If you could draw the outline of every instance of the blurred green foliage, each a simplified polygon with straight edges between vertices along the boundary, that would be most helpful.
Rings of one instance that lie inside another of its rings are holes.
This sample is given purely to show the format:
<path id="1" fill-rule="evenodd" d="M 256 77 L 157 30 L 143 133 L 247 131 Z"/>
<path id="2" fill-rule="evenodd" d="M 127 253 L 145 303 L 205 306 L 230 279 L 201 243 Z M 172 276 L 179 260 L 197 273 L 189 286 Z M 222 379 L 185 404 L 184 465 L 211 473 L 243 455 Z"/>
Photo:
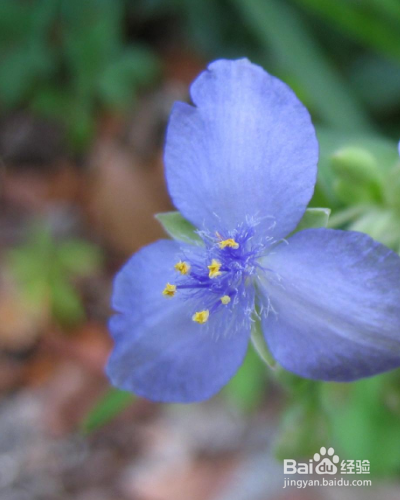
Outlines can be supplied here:
<path id="1" fill-rule="evenodd" d="M 202 0 L 195 2 L 188 0 L 88 0 L 84 3 L 77 0 L 3 0 L 0 4 L 0 27 L 2 35 L 0 43 L 0 112 L 27 107 L 38 114 L 55 118 L 66 125 L 72 149 L 77 152 L 87 147 L 93 135 L 99 110 L 124 110 L 135 98 L 139 89 L 147 87 L 160 72 L 160 48 L 165 42 L 188 47 L 206 60 L 221 57 L 248 57 L 289 83 L 312 111 L 314 117 L 325 125 L 337 129 L 361 132 L 390 128 L 393 134 L 400 131 L 400 121 L 393 118 L 400 112 L 400 10 L 398 0 L 330 0 L 323 2 L 316 0 Z"/>
<path id="2" fill-rule="evenodd" d="M 344 228 L 368 233 L 374 238 L 400 253 L 400 165 L 396 142 L 368 134 L 355 133 L 351 134 L 320 129 L 318 135 L 320 146 L 319 180 L 312 204 L 318 204 L 322 203 L 334 209 L 329 222 L 330 226 L 336 228 Z"/>
<path id="3" fill-rule="evenodd" d="M 269 380 L 268 379 L 268 373 L 265 365 L 257 353 L 253 345 L 250 345 L 244 362 L 240 369 L 228 384 L 222 391 L 222 395 L 226 398 L 227 402 L 244 413 L 250 413 L 257 409 L 264 400 L 267 393 Z"/>
<path id="4" fill-rule="evenodd" d="M 73 282 L 77 278 L 87 276 L 98 270 L 102 261 L 102 255 L 98 247 L 84 241 L 76 239 L 70 239 L 63 241 L 56 241 L 46 227 L 38 226 L 32 229 L 31 235 L 26 244 L 8 251 L 8 266 L 22 292 L 28 301 L 38 308 L 47 310 L 51 320 L 64 327 L 71 327 L 82 321 L 85 317 L 85 312 L 80 295 Z"/>
<path id="5" fill-rule="evenodd" d="M 122 0 L 37 0 L 28 1 L 16 0 L 1 0 L 0 5 L 0 30 L 2 34 L 0 44 L 0 110 L 4 111 L 27 107 L 39 115 L 55 118 L 65 125 L 72 150 L 78 152 L 87 146 L 94 133 L 98 109 L 121 111 L 135 99 L 137 90 L 152 81 L 158 72 L 158 61 L 152 51 L 140 44 L 126 44 L 123 26 L 124 4 Z"/>
<path id="6" fill-rule="evenodd" d="M 392 476 L 400 472 L 400 450 L 398 443 L 400 438 L 399 387 L 400 375 L 399 371 L 396 371 L 368 379 L 358 381 L 352 384 L 322 384 L 320 388 L 321 404 L 328 416 L 328 420 L 331 424 L 332 438 L 345 458 L 358 459 L 370 458 L 371 464 L 371 474 L 387 476 Z"/>

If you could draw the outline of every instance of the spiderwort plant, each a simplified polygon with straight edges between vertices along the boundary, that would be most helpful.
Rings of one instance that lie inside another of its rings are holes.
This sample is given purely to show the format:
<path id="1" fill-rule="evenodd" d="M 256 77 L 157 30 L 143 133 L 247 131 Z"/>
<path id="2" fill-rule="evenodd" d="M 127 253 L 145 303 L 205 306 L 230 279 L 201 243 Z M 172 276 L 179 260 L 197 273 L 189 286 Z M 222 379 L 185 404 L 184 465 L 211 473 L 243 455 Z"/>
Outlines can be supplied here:
<path id="1" fill-rule="evenodd" d="M 365 234 L 323 228 L 302 230 L 290 236 L 300 221 L 312 196 L 317 174 L 318 144 L 308 112 L 286 85 L 247 60 L 220 60 L 211 64 L 191 85 L 191 95 L 194 106 L 179 102 L 174 105 L 167 130 L 165 154 L 166 177 L 171 197 L 183 216 L 199 229 L 191 243 L 163 239 L 144 248 L 131 258 L 116 277 L 113 296 L 114 315 L 109 323 L 115 346 L 106 370 L 114 385 L 153 400 L 172 402 L 194 402 L 211 397 L 234 375 L 244 359 L 254 321 L 260 321 L 265 339 L 274 358 L 286 369 L 306 378 L 339 381 L 351 381 L 400 366 L 400 257 Z"/>

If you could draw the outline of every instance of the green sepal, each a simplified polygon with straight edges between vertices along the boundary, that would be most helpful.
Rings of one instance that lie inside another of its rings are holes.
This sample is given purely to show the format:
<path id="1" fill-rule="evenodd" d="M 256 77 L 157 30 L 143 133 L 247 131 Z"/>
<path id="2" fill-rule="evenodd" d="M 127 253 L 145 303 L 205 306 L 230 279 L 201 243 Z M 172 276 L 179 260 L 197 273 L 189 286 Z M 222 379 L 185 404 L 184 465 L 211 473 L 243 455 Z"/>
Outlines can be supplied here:
<path id="1" fill-rule="evenodd" d="M 269 350 L 264 338 L 261 327 L 260 322 L 257 317 L 252 324 L 251 333 L 251 341 L 254 348 L 257 353 L 261 359 L 263 361 L 271 368 L 275 368 L 276 362 Z"/>
<path id="2" fill-rule="evenodd" d="M 170 212 L 160 213 L 155 215 L 156 219 L 160 222 L 167 234 L 176 240 L 191 244 L 202 244 L 202 240 L 197 233 L 197 228 L 188 221 L 177 211 Z"/>
<path id="3" fill-rule="evenodd" d="M 307 208 L 303 216 L 295 230 L 288 237 L 302 230 L 310 228 L 314 228 L 327 227 L 331 210 L 328 208 Z"/>

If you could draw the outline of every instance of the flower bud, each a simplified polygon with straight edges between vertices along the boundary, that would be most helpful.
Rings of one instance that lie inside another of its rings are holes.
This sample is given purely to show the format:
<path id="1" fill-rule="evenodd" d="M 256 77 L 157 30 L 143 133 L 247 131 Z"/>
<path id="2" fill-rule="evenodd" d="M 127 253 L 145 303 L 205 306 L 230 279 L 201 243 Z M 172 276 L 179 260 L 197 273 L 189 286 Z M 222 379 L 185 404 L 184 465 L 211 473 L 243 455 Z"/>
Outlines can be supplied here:
<path id="1" fill-rule="evenodd" d="M 382 197 L 382 175 L 380 171 L 375 157 L 367 150 L 357 147 L 350 146 L 338 150 L 331 158 L 331 164 L 333 171 L 338 177 L 335 184 L 335 189 L 336 193 L 343 202 L 348 203 L 377 201 L 381 201 Z"/>

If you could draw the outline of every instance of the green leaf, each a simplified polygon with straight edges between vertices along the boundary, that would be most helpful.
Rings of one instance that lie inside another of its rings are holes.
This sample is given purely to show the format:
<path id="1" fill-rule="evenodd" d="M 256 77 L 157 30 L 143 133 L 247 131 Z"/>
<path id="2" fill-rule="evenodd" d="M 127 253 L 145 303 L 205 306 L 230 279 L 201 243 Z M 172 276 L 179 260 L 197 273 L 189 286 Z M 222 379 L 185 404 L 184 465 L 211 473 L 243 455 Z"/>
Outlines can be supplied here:
<path id="1" fill-rule="evenodd" d="M 135 398 L 133 394 L 113 388 L 110 388 L 103 397 L 99 399 L 95 405 L 90 411 L 84 420 L 81 425 L 82 430 L 87 433 L 91 432 L 101 427 L 113 419 L 133 402 Z"/>
<path id="2" fill-rule="evenodd" d="M 177 211 L 169 212 L 157 214 L 155 217 L 160 222 L 164 229 L 173 239 L 187 243 L 194 244 L 202 244 L 202 240 L 196 233 L 197 229 L 190 222 L 183 218 L 183 216 Z"/>
<path id="3" fill-rule="evenodd" d="M 318 450 L 327 443 L 331 442 L 330 422 L 326 415 L 319 406 L 320 405 L 306 394 L 304 398 L 293 401 L 289 407 L 284 413 L 280 423 L 280 427 L 278 437 L 275 442 L 274 451 L 277 458 L 283 460 L 289 457 L 296 459 L 310 457 Z"/>
<path id="4" fill-rule="evenodd" d="M 62 243 L 57 250 L 57 256 L 63 269 L 65 269 L 69 274 L 77 276 L 83 276 L 88 275 L 99 269 L 101 265 L 103 256 L 99 247 L 83 241 L 72 239 Z"/>
<path id="5" fill-rule="evenodd" d="M 72 239 L 64 242 L 56 242 L 47 227 L 40 225 L 35 225 L 32 229 L 31 234 L 26 244 L 18 248 L 13 249 L 7 253 L 7 264 L 15 277 L 22 292 L 33 305 L 41 306 L 45 304 L 50 307 L 54 318 L 64 326 L 71 326 L 83 320 L 85 316 L 85 310 L 79 292 L 70 281 L 71 277 L 84 276 L 99 268 L 101 261 L 101 255 L 98 248 L 86 242 Z"/>
<path id="6" fill-rule="evenodd" d="M 72 326 L 81 322 L 82 322 L 85 317 L 85 311 L 81 299 L 77 290 L 72 285 L 67 282 L 65 277 L 58 272 L 53 272 L 51 283 L 51 299 L 52 313 L 55 319 L 60 322 L 64 326 Z"/>
<path id="7" fill-rule="evenodd" d="M 44 117 L 56 118 L 61 121 L 65 121 L 65 117 L 69 114 L 71 106 L 76 97 L 74 96 L 72 92 L 68 92 L 64 87 L 57 88 L 50 85 L 41 85 L 40 89 L 37 90 L 34 96 L 32 96 L 29 106 L 34 113 Z"/>
<path id="8" fill-rule="evenodd" d="M 308 208 L 303 216 L 294 232 L 297 232 L 309 228 L 314 228 L 327 227 L 331 210 L 328 208 Z"/>
<path id="9" fill-rule="evenodd" d="M 399 399 L 399 369 L 389 373 L 358 381 L 351 384 L 336 384 L 330 383 L 321 385 L 321 394 L 322 402 L 332 424 L 334 442 L 338 444 L 338 450 L 343 458 L 360 459 L 368 459 L 371 463 L 371 474 L 388 476 L 397 473 L 400 460 L 400 449 L 398 445 L 400 437 L 399 415 L 393 399 Z"/>
<path id="10" fill-rule="evenodd" d="M 156 76 L 159 70 L 159 66 L 158 61 L 153 53 L 149 50 L 140 47 L 136 47 L 125 51 L 121 56 L 107 66 L 99 78 L 98 85 L 99 96 L 104 103 L 110 107 L 123 108 L 135 98 L 138 87 L 148 85 Z"/>
<path id="11" fill-rule="evenodd" d="M 104 68 L 117 56 L 122 47 L 122 6 L 120 2 L 90 0 L 83 2 L 76 0 L 71 0 L 63 3 L 63 44 L 67 64 L 74 78 L 74 83 L 77 93 L 81 95 L 94 92 L 99 77 Z"/>
<path id="12" fill-rule="evenodd" d="M 67 138 L 72 148 L 76 152 L 81 153 L 88 145 L 90 141 L 94 136 L 96 129 L 96 123 L 94 111 L 94 102 L 89 99 L 86 102 L 85 99 L 78 99 L 72 103 L 71 101 L 69 112 L 66 114 L 65 119 L 67 130 Z"/>
<path id="13" fill-rule="evenodd" d="M 374 13 L 369 12 L 365 7 L 364 2 L 350 2 L 347 0 L 296 0 L 296 2 L 326 20 L 332 25 L 336 26 L 342 31 L 360 41 L 371 48 L 397 60 L 400 58 L 400 36 L 397 28 L 393 25 Z"/>
<path id="14" fill-rule="evenodd" d="M 396 0 L 366 0 L 366 3 L 374 7 L 379 14 L 385 15 L 387 19 L 391 21 L 396 20 L 399 25 L 400 23 L 400 3 Z"/>
<path id="15" fill-rule="evenodd" d="M 14 50 L 2 55 L 2 60 L 0 70 L 0 99 L 3 105 L 9 108 L 18 106 L 27 97 L 37 81 L 42 78 L 48 78 L 51 73 L 52 66 L 54 63 L 51 50 L 44 45 L 37 44 L 28 46 L 23 45 L 17 46 Z"/>
<path id="16" fill-rule="evenodd" d="M 31 23 L 32 11 L 27 2 L 15 2 L 15 0 L 2 0 L 0 3 L 0 28 L 2 36 L 2 44 L 7 45 L 15 44 L 15 42 L 20 42 L 25 40 L 30 29 Z"/>

